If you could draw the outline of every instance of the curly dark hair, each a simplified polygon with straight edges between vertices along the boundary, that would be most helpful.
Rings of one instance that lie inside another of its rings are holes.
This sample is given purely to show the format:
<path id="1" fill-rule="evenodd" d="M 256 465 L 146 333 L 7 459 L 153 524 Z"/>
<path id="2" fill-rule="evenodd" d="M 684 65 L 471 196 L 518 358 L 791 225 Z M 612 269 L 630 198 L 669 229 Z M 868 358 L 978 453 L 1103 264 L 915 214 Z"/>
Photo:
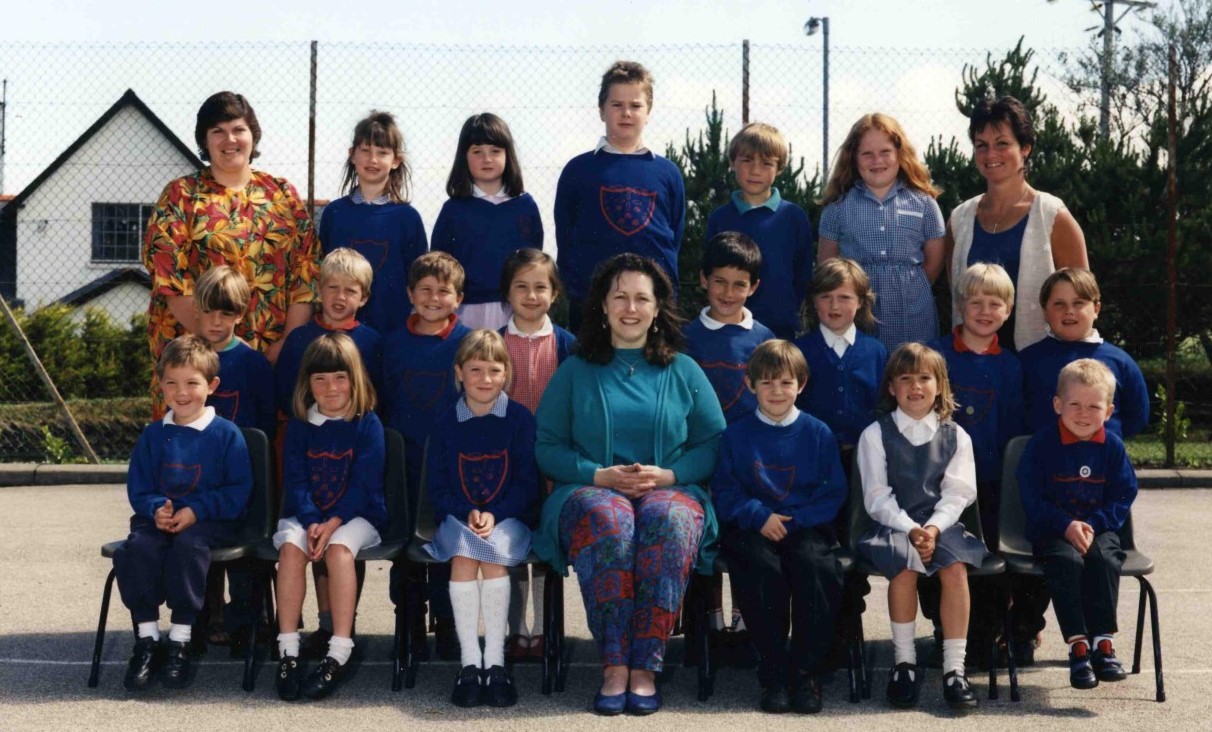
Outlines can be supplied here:
<path id="1" fill-rule="evenodd" d="M 634 272 L 648 276 L 652 281 L 658 311 L 643 348 L 643 357 L 649 364 L 666 367 L 683 348 L 684 340 L 681 329 L 684 323 L 674 299 L 673 286 L 667 274 L 654 260 L 631 253 L 623 253 L 602 262 L 595 268 L 589 290 L 584 302 L 584 308 L 578 340 L 578 355 L 591 363 L 602 365 L 609 363 L 615 355 L 604 305 L 607 296 L 621 275 L 627 272 Z"/>

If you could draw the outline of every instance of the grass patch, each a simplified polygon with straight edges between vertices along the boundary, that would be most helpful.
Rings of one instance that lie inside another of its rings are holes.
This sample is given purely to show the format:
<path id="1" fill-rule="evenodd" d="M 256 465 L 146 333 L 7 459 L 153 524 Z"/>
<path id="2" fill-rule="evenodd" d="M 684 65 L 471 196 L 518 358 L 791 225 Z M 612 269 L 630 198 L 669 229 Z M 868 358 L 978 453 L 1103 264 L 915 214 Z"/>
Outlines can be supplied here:
<path id="1" fill-rule="evenodd" d="M 1193 430 L 1187 440 L 1180 440 L 1176 446 L 1176 468 L 1212 469 L 1212 439 L 1207 431 Z M 1161 434 L 1143 434 L 1127 441 L 1126 447 L 1132 462 L 1137 468 L 1164 468 L 1165 456 L 1165 444 Z"/>

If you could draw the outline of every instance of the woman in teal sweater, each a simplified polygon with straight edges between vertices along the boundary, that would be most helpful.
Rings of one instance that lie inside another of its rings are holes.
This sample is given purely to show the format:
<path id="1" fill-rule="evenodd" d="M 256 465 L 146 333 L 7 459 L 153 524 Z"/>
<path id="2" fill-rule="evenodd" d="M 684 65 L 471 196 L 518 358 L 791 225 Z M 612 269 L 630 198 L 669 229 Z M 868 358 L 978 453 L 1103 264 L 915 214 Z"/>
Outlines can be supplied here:
<path id="1" fill-rule="evenodd" d="M 662 704 L 654 682 L 692 569 L 709 572 L 718 527 L 707 493 L 699 486 L 712 476 L 725 417 L 709 381 L 696 363 L 678 352 L 682 344 L 681 326 L 668 277 L 654 261 L 624 253 L 598 266 L 586 301 L 578 354 L 564 361 L 549 383 L 537 411 L 537 457 L 541 470 L 555 481 L 556 489 L 546 502 L 533 549 L 546 561 L 565 574 L 570 562 L 577 571 L 591 631 L 603 657 L 604 681 L 593 703 L 599 714 L 654 713 Z"/>

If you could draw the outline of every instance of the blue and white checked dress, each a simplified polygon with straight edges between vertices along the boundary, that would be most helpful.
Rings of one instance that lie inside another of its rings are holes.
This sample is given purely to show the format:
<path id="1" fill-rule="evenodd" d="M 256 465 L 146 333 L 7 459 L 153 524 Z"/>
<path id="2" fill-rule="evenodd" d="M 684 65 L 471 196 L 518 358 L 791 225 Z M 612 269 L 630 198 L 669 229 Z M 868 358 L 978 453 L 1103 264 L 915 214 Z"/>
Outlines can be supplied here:
<path id="1" fill-rule="evenodd" d="M 875 335 L 890 353 L 900 344 L 911 341 L 927 342 L 939 336 L 939 326 L 934 299 L 924 269 L 924 245 L 927 240 L 944 236 L 945 230 L 942 214 L 936 201 L 927 194 L 906 187 L 899 179 L 881 200 L 876 198 L 860 179 L 843 198 L 828 205 L 823 211 L 819 228 L 819 237 L 837 241 L 841 256 L 857 261 L 869 276 L 876 297 L 874 310 L 877 326 Z"/>
<path id="2" fill-rule="evenodd" d="M 506 566 L 515 566 L 522 563 L 530 553 L 531 543 L 531 531 L 523 522 L 512 518 L 506 519 L 497 524 L 486 540 L 473 532 L 467 524 L 450 514 L 437 529 L 432 541 L 422 548 L 438 561 L 448 561 L 456 555 L 483 562 Z"/>

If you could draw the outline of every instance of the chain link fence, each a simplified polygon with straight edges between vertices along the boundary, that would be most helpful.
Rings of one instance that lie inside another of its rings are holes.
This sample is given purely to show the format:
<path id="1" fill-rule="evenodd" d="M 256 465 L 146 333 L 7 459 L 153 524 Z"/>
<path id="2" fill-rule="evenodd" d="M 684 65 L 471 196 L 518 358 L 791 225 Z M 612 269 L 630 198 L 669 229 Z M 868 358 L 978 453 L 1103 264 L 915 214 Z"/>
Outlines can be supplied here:
<path id="1" fill-rule="evenodd" d="M 192 131 L 197 107 L 210 93 L 227 88 L 248 96 L 264 131 L 256 167 L 286 178 L 319 203 L 336 198 L 353 127 L 371 108 L 394 112 L 404 132 L 413 179 L 412 202 L 431 226 L 443 202 L 460 126 L 469 114 L 491 110 L 510 123 L 528 188 L 543 211 L 548 250 L 555 246 L 551 216 L 557 178 L 566 160 L 594 145 L 602 129 L 596 106 L 598 80 L 610 63 L 621 58 L 641 60 L 655 75 L 655 103 L 644 139 L 657 152 L 698 135 L 713 98 L 723 113 L 727 131 L 734 132 L 748 119 L 772 122 L 784 132 L 809 176 L 821 167 L 825 130 L 822 47 L 815 39 L 799 45 L 732 44 L 703 46 L 532 48 L 306 43 L 0 45 L 0 77 L 6 80 L 0 172 L 0 289 L 102 459 L 125 460 L 149 412 L 145 321 L 149 281 L 139 258 L 148 210 L 167 182 L 198 167 Z M 833 48 L 830 56 L 828 147 L 835 150 L 854 118 L 876 109 L 897 116 L 920 151 L 934 138 L 966 140 L 966 121 L 954 104 L 964 65 L 984 66 L 986 50 Z M 33 377 L 12 327 L 0 326 L 0 461 L 63 459 L 79 453 L 43 386 Z M 1060 51 L 1037 51 L 1038 87 L 1071 120 L 1083 110 L 1064 84 Z M 315 140 L 308 144 L 313 94 Z"/>

